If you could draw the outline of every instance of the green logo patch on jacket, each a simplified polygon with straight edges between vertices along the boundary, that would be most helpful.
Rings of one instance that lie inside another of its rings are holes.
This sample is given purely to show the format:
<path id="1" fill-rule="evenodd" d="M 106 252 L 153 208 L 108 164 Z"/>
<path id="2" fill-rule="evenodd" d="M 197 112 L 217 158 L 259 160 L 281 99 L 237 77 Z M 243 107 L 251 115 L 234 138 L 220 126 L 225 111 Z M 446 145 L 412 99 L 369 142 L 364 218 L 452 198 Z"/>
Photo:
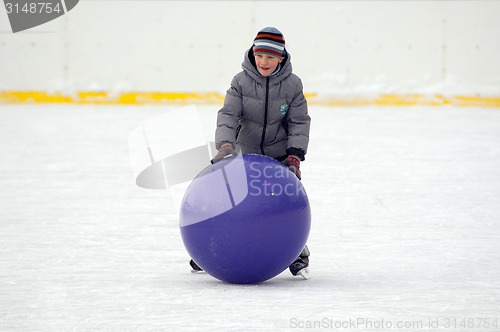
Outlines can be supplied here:
<path id="1" fill-rule="evenodd" d="M 287 112 L 289 108 L 289 105 L 287 104 L 283 104 L 281 105 L 280 106 L 280 111 L 279 109 L 280 115 L 285 115 Z"/>

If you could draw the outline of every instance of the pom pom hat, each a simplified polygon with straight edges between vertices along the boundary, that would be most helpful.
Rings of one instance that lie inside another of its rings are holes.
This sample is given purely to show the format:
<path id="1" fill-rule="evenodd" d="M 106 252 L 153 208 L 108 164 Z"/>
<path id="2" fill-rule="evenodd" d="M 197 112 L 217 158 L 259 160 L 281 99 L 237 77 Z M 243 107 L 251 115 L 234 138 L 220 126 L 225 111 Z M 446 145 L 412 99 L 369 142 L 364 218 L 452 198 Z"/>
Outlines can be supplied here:
<path id="1" fill-rule="evenodd" d="M 283 59 L 286 53 L 285 48 L 285 40 L 283 34 L 277 29 L 273 27 L 266 27 L 258 32 L 258 33 L 254 40 L 253 47 L 253 55 L 263 54 L 270 55 L 278 58 Z"/>

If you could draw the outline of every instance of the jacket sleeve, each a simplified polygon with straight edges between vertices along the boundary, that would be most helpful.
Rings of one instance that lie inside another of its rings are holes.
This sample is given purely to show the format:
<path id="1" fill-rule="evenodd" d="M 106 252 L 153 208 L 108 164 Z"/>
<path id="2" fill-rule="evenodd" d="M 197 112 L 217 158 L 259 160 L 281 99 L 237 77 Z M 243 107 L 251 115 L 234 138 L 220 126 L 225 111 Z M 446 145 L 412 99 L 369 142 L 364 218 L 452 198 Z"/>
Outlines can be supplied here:
<path id="1" fill-rule="evenodd" d="M 308 148 L 310 127 L 310 117 L 308 114 L 308 110 L 307 101 L 304 96 L 302 83 L 299 78 L 295 91 L 294 96 L 287 114 L 288 139 L 287 154 L 293 154 L 299 156 L 299 158 L 303 160 Z"/>
<path id="2" fill-rule="evenodd" d="M 242 97 L 241 88 L 235 75 L 231 83 L 231 87 L 227 91 L 223 107 L 218 111 L 217 122 L 217 126 L 215 134 L 216 148 L 219 149 L 222 143 L 228 142 L 235 145 L 237 131 L 242 111 Z"/>

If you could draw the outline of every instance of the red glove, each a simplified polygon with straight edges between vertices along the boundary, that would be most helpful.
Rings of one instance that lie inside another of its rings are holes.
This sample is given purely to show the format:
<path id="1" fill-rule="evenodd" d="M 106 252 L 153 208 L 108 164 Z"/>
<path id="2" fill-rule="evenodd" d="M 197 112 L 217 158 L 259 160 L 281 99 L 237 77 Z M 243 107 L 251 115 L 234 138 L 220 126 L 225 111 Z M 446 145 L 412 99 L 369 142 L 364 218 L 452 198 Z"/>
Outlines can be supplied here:
<path id="1" fill-rule="evenodd" d="M 233 144 L 229 143 L 224 143 L 220 146 L 218 154 L 211 160 L 211 163 L 214 164 L 226 158 L 232 157 L 237 155 L 237 154 L 233 147 Z"/>
<path id="2" fill-rule="evenodd" d="M 297 156 L 291 155 L 289 155 L 282 163 L 289 168 L 289 170 L 297 176 L 299 180 L 301 179 L 300 164 L 300 160 Z"/>

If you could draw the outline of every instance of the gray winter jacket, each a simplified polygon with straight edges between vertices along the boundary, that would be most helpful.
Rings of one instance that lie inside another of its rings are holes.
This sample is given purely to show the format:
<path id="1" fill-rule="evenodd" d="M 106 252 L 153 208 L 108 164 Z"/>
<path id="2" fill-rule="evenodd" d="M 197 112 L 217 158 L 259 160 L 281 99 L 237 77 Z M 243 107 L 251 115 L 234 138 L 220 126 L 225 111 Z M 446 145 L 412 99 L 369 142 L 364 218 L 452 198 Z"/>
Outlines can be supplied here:
<path id="1" fill-rule="evenodd" d="M 243 71 L 237 74 L 233 79 L 230 88 L 227 92 L 224 105 L 218 112 L 217 125 L 215 136 L 217 149 L 225 142 L 236 143 L 243 154 L 250 153 L 261 154 L 282 160 L 288 155 L 296 155 L 303 160 L 307 150 L 309 140 L 310 120 L 308 113 L 307 102 L 303 94 L 303 87 L 300 78 L 292 73 L 291 57 L 288 53 L 281 64 L 281 70 L 274 76 L 264 77 L 258 72 L 251 49 L 246 52 L 242 65 Z"/>

